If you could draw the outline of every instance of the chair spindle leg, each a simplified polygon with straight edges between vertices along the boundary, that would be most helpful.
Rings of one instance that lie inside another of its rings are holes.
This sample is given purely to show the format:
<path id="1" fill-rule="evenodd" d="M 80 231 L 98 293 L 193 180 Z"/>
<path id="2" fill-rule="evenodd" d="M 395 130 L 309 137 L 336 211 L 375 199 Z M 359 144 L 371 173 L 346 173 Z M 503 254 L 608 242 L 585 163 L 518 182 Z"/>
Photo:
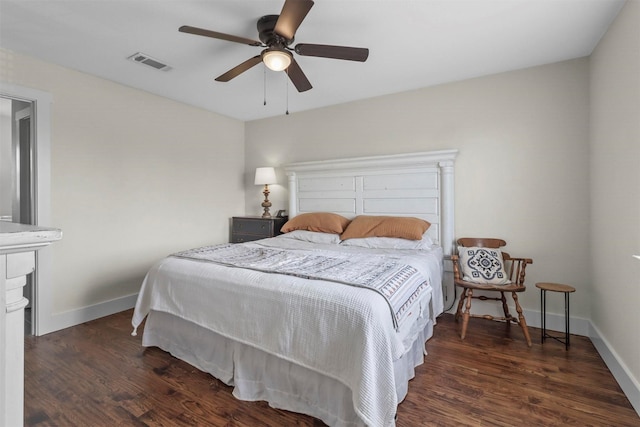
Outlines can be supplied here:
<path id="1" fill-rule="evenodd" d="M 470 311 L 472 296 L 473 292 L 472 289 L 467 289 L 466 298 L 466 305 L 465 310 L 463 316 L 463 322 L 461 335 L 461 339 L 464 340 L 466 333 L 467 328 L 470 317 Z"/>
<path id="2" fill-rule="evenodd" d="M 523 311 L 519 303 L 517 293 L 513 291 L 512 295 L 516 308 L 518 314 L 519 324 L 522 329 L 524 335 L 528 346 L 531 347 L 532 343 L 527 324 L 524 316 Z"/>

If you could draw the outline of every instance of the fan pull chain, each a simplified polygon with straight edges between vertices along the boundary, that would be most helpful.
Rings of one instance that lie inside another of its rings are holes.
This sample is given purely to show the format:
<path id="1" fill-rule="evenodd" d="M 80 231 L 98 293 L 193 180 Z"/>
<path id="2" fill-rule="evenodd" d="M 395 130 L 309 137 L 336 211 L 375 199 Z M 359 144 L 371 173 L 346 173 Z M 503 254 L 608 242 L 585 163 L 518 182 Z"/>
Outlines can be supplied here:
<path id="1" fill-rule="evenodd" d="M 263 105 L 265 106 L 267 105 L 266 96 L 266 64 L 265 66 L 263 62 L 263 94 L 264 98 Z"/>
<path id="2" fill-rule="evenodd" d="M 287 77 L 285 82 L 286 88 L 286 115 L 289 115 L 289 90 L 288 92 L 289 84 L 289 70 L 287 67 L 286 71 Z"/>

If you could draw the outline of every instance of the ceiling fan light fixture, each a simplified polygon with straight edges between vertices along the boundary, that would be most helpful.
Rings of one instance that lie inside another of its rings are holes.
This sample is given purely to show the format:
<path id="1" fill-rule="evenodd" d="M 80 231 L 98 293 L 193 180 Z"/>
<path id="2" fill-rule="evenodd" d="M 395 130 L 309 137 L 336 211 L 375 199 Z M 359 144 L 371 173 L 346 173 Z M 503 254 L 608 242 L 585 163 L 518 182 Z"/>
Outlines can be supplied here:
<path id="1" fill-rule="evenodd" d="M 214 79 L 219 82 L 227 82 L 245 72 L 261 62 L 268 68 L 277 72 L 286 70 L 287 76 L 299 93 L 312 89 L 312 85 L 293 56 L 293 51 L 302 56 L 320 57 L 363 62 L 367 60 L 369 52 L 367 48 L 313 44 L 298 44 L 294 47 L 290 47 L 294 40 L 296 32 L 314 4 L 314 0 L 285 0 L 279 15 L 265 15 L 258 19 L 257 28 L 260 41 L 190 26 L 184 25 L 179 28 L 181 32 L 263 48 L 260 54 L 256 55 L 237 65 Z"/>
<path id="2" fill-rule="evenodd" d="M 292 61 L 292 55 L 288 51 L 275 48 L 270 48 L 262 51 L 262 60 L 266 66 L 270 69 L 274 71 L 282 71 L 288 68 Z"/>

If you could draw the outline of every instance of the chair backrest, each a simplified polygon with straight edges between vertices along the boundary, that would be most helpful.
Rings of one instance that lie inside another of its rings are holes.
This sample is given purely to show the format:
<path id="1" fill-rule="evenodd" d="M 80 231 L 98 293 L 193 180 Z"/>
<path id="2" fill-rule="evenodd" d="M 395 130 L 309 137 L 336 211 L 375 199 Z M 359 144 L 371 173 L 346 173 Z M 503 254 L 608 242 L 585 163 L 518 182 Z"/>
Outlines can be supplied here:
<path id="1" fill-rule="evenodd" d="M 506 246 L 506 241 L 501 239 L 491 238 L 461 238 L 457 240 L 458 245 L 465 247 L 477 247 L 498 248 Z"/>
<path id="2" fill-rule="evenodd" d="M 512 258 L 507 252 L 501 251 L 505 265 L 505 271 L 507 272 L 509 280 L 514 284 L 523 285 L 525 280 L 525 273 L 526 265 L 532 263 L 532 260 L 528 258 Z M 506 241 L 495 238 L 472 238 L 466 237 L 457 239 L 458 246 L 469 247 L 483 247 L 497 249 L 506 246 Z M 458 279 L 459 273 L 454 265 L 454 276 Z"/>

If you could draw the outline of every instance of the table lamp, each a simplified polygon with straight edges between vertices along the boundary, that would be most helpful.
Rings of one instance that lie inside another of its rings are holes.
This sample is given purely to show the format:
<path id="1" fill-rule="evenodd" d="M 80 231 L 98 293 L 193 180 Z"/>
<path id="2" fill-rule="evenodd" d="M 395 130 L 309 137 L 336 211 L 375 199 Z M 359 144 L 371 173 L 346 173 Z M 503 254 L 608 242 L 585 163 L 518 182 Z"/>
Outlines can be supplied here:
<path id="1" fill-rule="evenodd" d="M 270 193 L 268 185 L 277 183 L 275 171 L 274 167 L 259 167 L 256 168 L 254 185 L 264 185 L 263 193 L 265 198 L 261 205 L 264 209 L 262 216 L 264 218 L 270 218 L 271 216 L 269 208 L 273 205 L 268 199 L 268 196 Z"/>

